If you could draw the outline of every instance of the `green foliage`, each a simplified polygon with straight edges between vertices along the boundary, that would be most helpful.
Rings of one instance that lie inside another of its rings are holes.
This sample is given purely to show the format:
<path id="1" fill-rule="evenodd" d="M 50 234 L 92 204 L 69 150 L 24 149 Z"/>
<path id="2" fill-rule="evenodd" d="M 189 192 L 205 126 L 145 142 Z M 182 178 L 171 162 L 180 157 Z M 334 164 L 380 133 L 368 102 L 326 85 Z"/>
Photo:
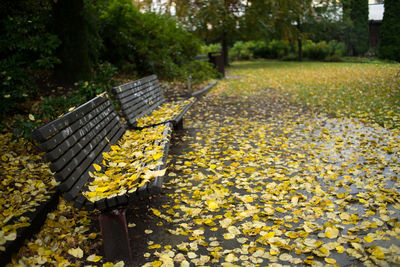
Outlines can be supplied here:
<path id="1" fill-rule="evenodd" d="M 13 139 L 16 140 L 22 138 L 29 141 L 33 141 L 32 140 L 31 134 L 34 129 L 38 128 L 40 124 L 37 121 L 33 120 L 29 119 L 31 118 L 24 116 L 18 115 L 14 118 L 13 133 Z"/>
<path id="2" fill-rule="evenodd" d="M 203 45 L 200 48 L 200 52 L 198 52 L 202 55 L 206 55 L 211 52 L 218 52 L 222 51 L 222 47 L 220 43 L 213 43 L 215 44 Z"/>
<path id="3" fill-rule="evenodd" d="M 252 44 L 252 42 L 247 42 L 237 41 L 231 49 L 229 53 L 230 59 L 233 60 L 246 60 L 253 59 L 254 55 L 250 47 Z"/>
<path id="4" fill-rule="evenodd" d="M 72 92 L 65 95 L 59 96 L 53 96 L 45 97 L 40 104 L 39 109 L 40 119 L 45 121 L 49 121 L 53 119 L 59 115 L 67 112 L 70 107 L 76 106 L 84 102 L 84 100 L 80 94 L 76 92 Z"/>
<path id="5" fill-rule="evenodd" d="M 251 41 L 245 42 L 239 41 L 234 44 L 230 51 L 230 60 L 247 60 L 255 58 L 261 58 L 280 59 L 287 55 L 290 49 L 290 45 L 281 40 L 273 40 L 268 44 L 263 41 Z"/>
<path id="6" fill-rule="evenodd" d="M 171 79 L 180 75 L 180 66 L 194 58 L 197 54 L 200 48 L 200 41 L 191 34 L 186 31 L 173 19 L 165 15 L 156 15 L 153 13 L 141 13 L 132 5 L 131 1 L 123 0 L 114 0 L 106 3 L 106 5 L 101 11 L 101 34 L 105 48 L 104 59 L 120 67 L 127 63 L 135 65 L 135 70 L 140 74 L 156 73 L 161 78 Z"/>
<path id="7" fill-rule="evenodd" d="M 194 84 L 198 84 L 203 81 L 212 78 L 220 78 L 220 73 L 218 73 L 215 69 L 211 63 L 205 62 L 195 60 L 188 63 L 183 66 L 183 70 L 182 74 L 180 78 L 183 80 L 187 78 L 185 77 L 191 76 L 192 78 L 192 83 Z"/>
<path id="8" fill-rule="evenodd" d="M 368 0 L 347 0 L 343 2 L 344 16 L 344 20 L 347 21 L 348 26 L 347 31 L 347 42 L 352 56 L 353 55 L 362 55 L 367 52 L 369 46 L 368 42 L 369 34 L 368 9 Z"/>
<path id="9" fill-rule="evenodd" d="M 258 41 L 254 42 L 250 42 L 249 48 L 252 52 L 255 58 L 266 58 L 268 57 L 269 49 L 267 44 L 263 41 Z"/>
<path id="10" fill-rule="evenodd" d="M 344 55 L 346 51 L 346 47 L 344 43 L 333 40 L 328 43 L 324 41 L 319 42 L 315 43 L 308 39 L 304 44 L 303 49 L 303 53 L 305 57 L 314 60 L 339 61 L 341 61 L 340 57 Z"/>
<path id="11" fill-rule="evenodd" d="M 330 49 L 328 45 L 325 41 L 322 41 L 318 43 L 315 43 L 311 41 L 306 41 L 304 45 L 303 50 L 304 56 L 310 59 L 317 60 L 322 60 L 326 58 L 329 55 Z"/>
<path id="12" fill-rule="evenodd" d="M 345 43 L 336 41 L 337 40 L 332 40 L 328 43 L 329 49 L 329 54 L 332 55 L 338 56 L 340 57 L 345 55 L 346 53 L 346 48 L 347 50 Z"/>
<path id="13" fill-rule="evenodd" d="M 379 50 L 379 57 L 384 59 L 388 59 L 395 60 L 400 62 L 400 9 L 400 1 L 396 0 L 385 0 L 384 5 L 385 10 L 382 24 L 381 33 L 381 42 Z"/>
<path id="14" fill-rule="evenodd" d="M 103 92 L 109 92 L 111 95 L 111 90 L 114 85 L 113 75 L 116 73 L 117 68 L 110 63 L 106 62 L 102 64 L 98 64 L 95 74 L 93 79 L 89 81 L 81 81 L 78 83 L 79 93 L 82 98 L 87 101 L 99 94 Z"/>
<path id="15" fill-rule="evenodd" d="M 54 119 L 61 114 L 66 113 L 71 107 L 78 106 L 84 103 L 102 92 L 107 92 L 111 95 L 110 89 L 114 86 L 113 76 L 117 70 L 111 63 L 106 62 L 102 64 L 98 64 L 94 77 L 91 81 L 81 81 L 77 83 L 78 90 L 72 91 L 60 96 L 53 96 L 45 97 L 40 103 L 38 112 L 34 116 L 39 119 L 46 122 Z M 18 117 L 14 122 L 14 138 L 22 137 L 27 138 L 26 133 L 30 133 L 37 127 L 36 124 L 30 122 L 26 119 L 23 120 L 21 117 Z"/>
<path id="16" fill-rule="evenodd" d="M 290 46 L 285 42 L 281 40 L 272 40 L 268 45 L 268 58 L 279 59 L 285 56 L 288 52 L 290 48 Z"/>
<path id="17" fill-rule="evenodd" d="M 306 32 L 306 37 L 314 42 L 337 40 L 345 41 L 346 32 L 350 26 L 350 21 L 345 19 L 341 19 L 342 11 L 341 5 L 335 1 L 321 1 L 317 7 L 315 5 L 313 15 L 308 16 L 302 25 L 303 32 Z M 340 1 L 341 3 L 344 1 Z"/>
<path id="18" fill-rule="evenodd" d="M 59 60 L 55 57 L 54 53 L 60 42 L 56 36 L 47 32 L 45 28 L 45 23 L 42 17 L 34 16 L 16 16 L 14 17 L 9 17 L 3 20 L 4 31 L 1 35 L 0 42 L 0 53 L 1 57 L 0 64 L 0 80 L 1 84 L 0 91 L 0 104 L 2 108 L 0 112 L 0 121 L 15 105 L 15 104 L 22 101 L 30 96 L 36 88 L 35 83 L 36 76 L 41 72 L 52 69 Z"/>
<path id="19" fill-rule="evenodd" d="M 282 60 L 285 61 L 297 61 L 298 59 L 298 55 L 294 53 L 289 53 L 289 54 L 283 57 Z"/>

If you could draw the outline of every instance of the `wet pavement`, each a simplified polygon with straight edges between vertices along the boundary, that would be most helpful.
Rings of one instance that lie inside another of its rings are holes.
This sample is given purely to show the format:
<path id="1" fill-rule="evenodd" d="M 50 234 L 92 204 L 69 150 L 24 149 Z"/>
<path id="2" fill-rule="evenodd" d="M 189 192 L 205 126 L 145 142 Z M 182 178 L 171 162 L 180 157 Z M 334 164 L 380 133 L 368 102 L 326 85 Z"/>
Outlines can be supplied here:
<path id="1" fill-rule="evenodd" d="M 171 146 L 167 180 L 162 194 L 138 201 L 128 211 L 127 215 L 134 259 L 132 266 L 255 266 L 305 265 L 321 266 L 338 264 L 342 266 L 362 265 L 381 266 L 396 266 L 400 265 L 399 180 L 400 176 L 399 151 L 400 138 L 396 131 L 387 130 L 377 125 L 355 119 L 335 118 L 291 104 L 272 90 L 262 90 L 251 96 L 227 97 L 215 90 L 201 99 L 186 117 L 183 130 L 176 132 Z"/>

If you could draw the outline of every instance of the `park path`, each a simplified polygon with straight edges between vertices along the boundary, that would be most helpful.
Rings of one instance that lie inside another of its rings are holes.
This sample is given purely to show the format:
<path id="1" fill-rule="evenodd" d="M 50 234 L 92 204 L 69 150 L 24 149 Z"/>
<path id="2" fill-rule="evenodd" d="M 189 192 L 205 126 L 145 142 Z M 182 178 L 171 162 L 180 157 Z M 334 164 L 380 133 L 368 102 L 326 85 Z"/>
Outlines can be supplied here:
<path id="1" fill-rule="evenodd" d="M 281 95 L 273 89 L 262 89 L 245 96 L 225 95 L 223 86 L 219 85 L 196 104 L 184 124 L 185 129 L 175 136 L 171 151 L 168 177 L 163 194 L 140 203 L 127 212 L 135 260 L 134 265 L 159 266 L 229 266 L 306 265 L 320 266 L 328 264 L 346 266 L 354 265 L 389 266 L 400 264 L 399 181 L 400 175 L 399 150 L 400 136 L 375 124 L 369 124 L 356 119 L 330 117 L 287 102 L 287 96 Z M 241 79 L 244 77 L 228 77 L 228 79 Z"/>

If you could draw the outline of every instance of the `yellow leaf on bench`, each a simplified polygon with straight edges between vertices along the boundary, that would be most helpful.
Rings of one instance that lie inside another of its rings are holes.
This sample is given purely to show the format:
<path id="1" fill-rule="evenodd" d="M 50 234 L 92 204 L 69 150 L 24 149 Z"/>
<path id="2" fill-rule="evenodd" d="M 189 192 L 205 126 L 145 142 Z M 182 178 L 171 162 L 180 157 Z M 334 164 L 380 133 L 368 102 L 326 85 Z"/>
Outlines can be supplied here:
<path id="1" fill-rule="evenodd" d="M 68 254 L 69 254 L 77 258 L 81 258 L 83 257 L 83 253 L 82 248 L 81 250 L 78 246 L 78 248 L 72 248 L 68 250 Z"/>
<path id="2" fill-rule="evenodd" d="M 157 160 L 163 157 L 163 152 L 160 152 L 152 156 L 154 160 Z"/>
<path id="3" fill-rule="evenodd" d="M 104 187 L 98 187 L 95 189 L 97 193 L 98 192 L 104 192 L 108 190 L 106 189 L 110 189 L 106 186 Z"/>
<path id="4" fill-rule="evenodd" d="M 98 164 L 93 164 L 94 167 L 97 172 L 101 171 L 101 166 L 97 165 Z"/>
<path id="5" fill-rule="evenodd" d="M 144 174 L 144 179 L 150 179 L 156 177 L 157 177 L 165 175 L 166 169 L 161 169 L 163 170 L 153 171 L 149 171 Z"/>

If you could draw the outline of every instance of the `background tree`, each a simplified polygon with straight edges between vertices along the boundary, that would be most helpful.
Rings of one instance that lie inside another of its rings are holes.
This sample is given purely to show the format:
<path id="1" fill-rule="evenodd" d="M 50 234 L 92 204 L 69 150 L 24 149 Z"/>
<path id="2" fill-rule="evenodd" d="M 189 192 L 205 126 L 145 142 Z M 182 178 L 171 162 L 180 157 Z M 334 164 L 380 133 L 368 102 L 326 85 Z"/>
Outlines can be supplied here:
<path id="1" fill-rule="evenodd" d="M 220 42 L 224 53 L 224 58 L 225 64 L 228 64 L 228 46 L 232 43 L 233 37 L 237 31 L 237 26 L 242 14 L 245 5 L 243 1 L 237 0 L 192 0 L 188 1 L 176 0 L 166 1 L 169 8 L 174 8 L 176 17 L 188 29 L 207 42 Z"/>
<path id="2" fill-rule="evenodd" d="M 79 80 L 88 80 L 92 75 L 92 68 L 89 56 L 88 25 L 85 19 L 84 8 L 84 0 L 59 0 L 54 2 L 53 10 L 54 26 L 54 33 L 58 36 L 61 41 L 61 45 L 57 50 L 57 54 L 62 63 L 56 67 L 56 72 L 59 79 L 68 82 L 75 82 Z"/>
<path id="3" fill-rule="evenodd" d="M 343 0 L 343 6 L 344 20 L 349 26 L 347 37 L 347 43 L 349 50 L 350 55 L 362 55 L 367 52 L 369 47 L 368 40 L 369 36 L 368 7 L 368 0 Z"/>
<path id="4" fill-rule="evenodd" d="M 379 49 L 379 56 L 384 59 L 389 59 L 393 60 L 400 61 L 400 1 L 396 0 L 385 0 L 384 5 L 384 14 L 381 31 L 381 41 Z"/>

